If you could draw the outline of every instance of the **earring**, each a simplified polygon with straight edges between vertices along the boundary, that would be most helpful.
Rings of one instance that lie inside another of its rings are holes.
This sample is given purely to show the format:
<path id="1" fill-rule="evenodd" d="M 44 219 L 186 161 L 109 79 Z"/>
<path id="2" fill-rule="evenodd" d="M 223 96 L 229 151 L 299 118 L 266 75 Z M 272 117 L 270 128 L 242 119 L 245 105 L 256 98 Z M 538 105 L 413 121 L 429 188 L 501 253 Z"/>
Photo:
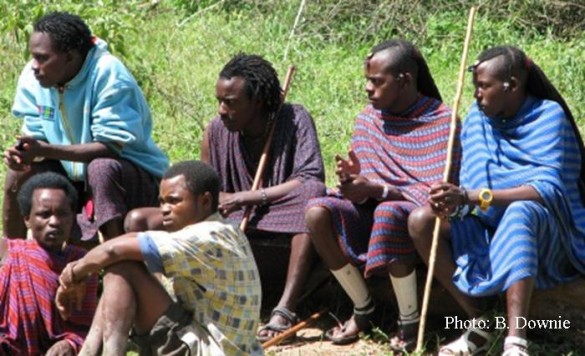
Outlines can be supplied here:
<path id="1" fill-rule="evenodd" d="M 510 90 L 510 86 L 509 82 L 504 82 L 503 85 L 503 90 L 504 92 L 508 92 Z"/>

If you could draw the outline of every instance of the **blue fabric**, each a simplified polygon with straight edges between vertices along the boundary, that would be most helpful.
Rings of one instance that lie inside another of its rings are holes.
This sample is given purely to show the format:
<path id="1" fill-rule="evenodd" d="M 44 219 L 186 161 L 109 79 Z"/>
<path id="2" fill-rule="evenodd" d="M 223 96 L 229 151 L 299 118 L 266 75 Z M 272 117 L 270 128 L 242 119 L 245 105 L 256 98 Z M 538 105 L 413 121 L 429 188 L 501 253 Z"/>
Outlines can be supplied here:
<path id="1" fill-rule="evenodd" d="M 157 246 L 154 242 L 152 238 L 147 233 L 141 232 L 143 233 L 138 233 L 137 237 L 142 255 L 149 270 L 153 273 L 164 273 L 163 263 Z"/>
<path id="2" fill-rule="evenodd" d="M 545 203 L 521 201 L 505 207 L 490 207 L 486 212 L 476 209 L 474 216 L 461 220 L 453 219 L 451 233 L 454 257 L 458 267 L 453 280 L 460 290 L 471 295 L 491 295 L 505 290 L 515 282 L 528 277 L 535 277 L 537 288 L 550 287 L 574 278 L 580 273 L 585 273 L 585 212 L 578 189 L 581 164 L 581 159 L 576 134 L 560 105 L 556 102 L 528 97 L 515 118 L 507 120 L 487 118 L 474 103 L 463 126 L 462 135 L 463 156 L 460 177 L 461 184 L 469 189 L 489 188 L 495 190 L 530 185 L 539 193 Z"/>
<path id="3" fill-rule="evenodd" d="M 152 127 L 151 115 L 147 102 L 134 78 L 124 65 L 107 51 L 107 43 L 96 38 L 96 44 L 89 52 L 83 65 L 78 74 L 61 91 L 56 88 L 43 88 L 35 78 L 29 62 L 21 73 L 12 110 L 13 116 L 23 119 L 22 133 L 53 144 L 80 144 L 99 141 L 120 152 L 120 156 L 134 163 L 156 177 L 161 177 L 168 166 L 168 158 L 156 145 L 151 137 Z M 60 161 L 71 180 L 80 181 L 85 179 L 87 163 L 81 162 Z"/>

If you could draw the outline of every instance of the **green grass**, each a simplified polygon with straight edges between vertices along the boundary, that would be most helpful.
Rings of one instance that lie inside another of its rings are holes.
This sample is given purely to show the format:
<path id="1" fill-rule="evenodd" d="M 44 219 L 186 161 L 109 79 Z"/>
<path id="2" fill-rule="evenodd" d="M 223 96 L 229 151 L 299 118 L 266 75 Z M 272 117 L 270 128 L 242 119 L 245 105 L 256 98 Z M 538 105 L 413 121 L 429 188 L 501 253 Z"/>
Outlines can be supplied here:
<path id="1" fill-rule="evenodd" d="M 155 123 L 154 136 L 173 162 L 199 157 L 199 147 L 203 129 L 216 113 L 215 84 L 218 72 L 231 56 L 241 51 L 263 55 L 274 64 L 282 79 L 289 65 L 294 64 L 297 70 L 288 98 L 290 102 L 302 103 L 312 114 L 317 127 L 329 185 L 334 184 L 334 154 L 344 154 L 348 148 L 355 116 L 366 103 L 363 74 L 363 60 L 371 47 L 395 32 L 417 43 L 425 56 L 445 101 L 451 105 L 456 88 L 469 1 L 438 1 L 442 9 L 425 6 L 426 2 L 381 2 L 376 10 L 373 2 L 364 2 L 364 11 L 350 6 L 357 1 L 309 1 L 303 18 L 293 38 L 288 38 L 301 0 L 260 2 L 248 0 L 235 5 L 233 1 L 226 1 L 227 10 L 221 6 L 206 7 L 216 1 L 190 2 L 199 12 L 194 15 L 177 10 L 171 5 L 186 5 L 188 1 L 161 1 L 157 9 L 149 11 L 136 0 L 122 5 L 113 0 L 103 1 L 103 6 L 90 8 L 78 0 L 41 2 L 22 1 L 13 5 L 0 4 L 0 84 L 0 146 L 4 148 L 12 144 L 21 122 L 11 118 L 10 109 L 18 76 L 27 59 L 23 33 L 30 30 L 30 21 L 45 7 L 79 10 L 98 34 L 117 46 L 126 63 L 139 81 L 150 103 Z M 568 37 L 556 37 L 556 28 L 542 31 L 518 26 L 534 20 L 523 4 L 522 12 L 510 12 L 512 20 L 502 16 L 503 10 L 490 5 L 489 1 L 481 1 L 467 63 L 471 64 L 480 52 L 487 47 L 499 44 L 513 44 L 523 48 L 534 61 L 539 64 L 566 99 L 583 132 L 585 127 L 585 32 L 581 30 Z M 473 100 L 471 80 L 467 75 L 459 113 L 462 118 Z M 406 9 L 424 11 L 411 17 Z M 0 181 L 5 176 L 5 167 L 0 170 Z M 15 25 L 7 26 L 12 19 Z M 19 5 L 21 12 L 14 12 Z"/>

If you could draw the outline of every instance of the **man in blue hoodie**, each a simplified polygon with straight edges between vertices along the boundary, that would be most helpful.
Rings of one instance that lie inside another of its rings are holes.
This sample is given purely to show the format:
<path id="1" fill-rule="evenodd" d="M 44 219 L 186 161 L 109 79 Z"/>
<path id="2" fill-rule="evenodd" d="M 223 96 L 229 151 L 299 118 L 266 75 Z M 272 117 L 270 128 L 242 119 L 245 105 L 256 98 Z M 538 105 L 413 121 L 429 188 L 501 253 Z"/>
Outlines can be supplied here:
<path id="1" fill-rule="evenodd" d="M 81 209 L 77 219 L 84 241 L 95 239 L 98 228 L 106 240 L 123 234 L 123 220 L 127 211 L 137 207 L 158 205 L 158 182 L 168 166 L 168 159 L 152 140 L 152 121 L 149 108 L 142 92 L 128 69 L 115 57 L 108 52 L 106 43 L 92 35 L 84 21 L 76 15 L 56 11 L 36 21 L 29 43 L 32 59 L 21 73 L 12 110 L 13 116 L 23 119 L 21 136 L 16 144 L 5 151 L 4 161 L 8 168 L 4 191 L 3 221 L 4 235 L 9 238 L 23 238 L 27 233 L 16 205 L 16 193 L 25 180 L 35 174 L 45 171 L 55 171 L 67 176 L 82 194 Z"/>

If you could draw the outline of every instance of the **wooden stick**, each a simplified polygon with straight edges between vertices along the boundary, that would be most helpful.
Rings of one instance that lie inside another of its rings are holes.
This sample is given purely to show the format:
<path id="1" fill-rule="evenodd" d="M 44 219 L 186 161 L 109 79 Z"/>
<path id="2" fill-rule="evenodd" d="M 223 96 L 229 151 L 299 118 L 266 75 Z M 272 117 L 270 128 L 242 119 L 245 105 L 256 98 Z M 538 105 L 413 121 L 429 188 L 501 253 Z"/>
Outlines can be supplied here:
<path id="1" fill-rule="evenodd" d="M 312 315 L 308 318 L 300 322 L 289 329 L 285 331 L 271 339 L 263 343 L 262 346 L 265 349 L 272 346 L 276 345 L 285 339 L 291 336 L 300 330 L 308 326 L 312 323 L 319 319 L 319 318 L 328 311 L 326 309 Z"/>
<path id="2" fill-rule="evenodd" d="M 471 7 L 469 15 L 460 68 L 456 94 L 454 100 L 452 111 L 450 130 L 447 149 L 447 156 L 443 179 L 444 182 L 448 182 L 450 176 L 452 163 L 452 155 L 453 147 L 457 125 L 457 114 L 464 84 L 464 76 L 466 69 L 466 64 L 468 51 L 476 9 L 475 7 Z M 435 220 L 432 242 L 428 265 L 428 269 L 421 311 L 421 315 L 418 333 L 416 351 L 418 352 L 422 351 L 427 313 L 428 306 L 433 278 L 441 221 L 438 217 Z"/>
<path id="3" fill-rule="evenodd" d="M 259 190 L 258 189 L 261 183 L 263 174 L 268 160 L 268 155 L 271 145 L 276 125 L 276 121 L 285 102 L 292 79 L 296 68 L 293 66 L 289 66 L 287 72 L 283 86 L 282 101 L 272 120 L 270 131 L 264 145 L 252 186 L 251 191 Z M 240 225 L 240 229 L 245 232 L 253 205 L 247 205 L 243 218 Z"/>

